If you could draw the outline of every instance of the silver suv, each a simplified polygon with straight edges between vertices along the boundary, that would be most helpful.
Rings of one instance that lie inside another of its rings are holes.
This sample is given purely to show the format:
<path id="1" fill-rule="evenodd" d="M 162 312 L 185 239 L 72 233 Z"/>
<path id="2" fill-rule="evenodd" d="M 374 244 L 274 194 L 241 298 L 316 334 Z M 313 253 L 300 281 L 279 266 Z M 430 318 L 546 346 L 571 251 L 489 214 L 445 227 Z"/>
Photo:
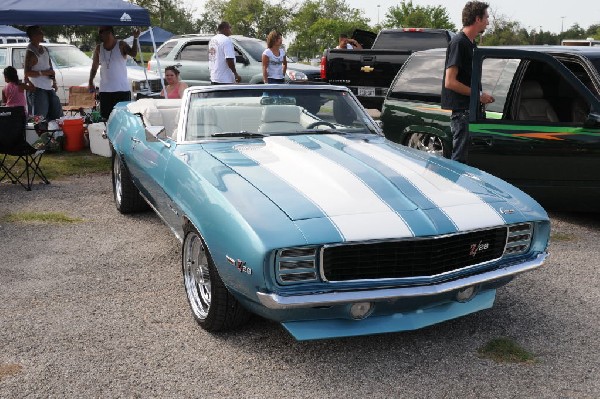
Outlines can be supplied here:
<path id="1" fill-rule="evenodd" d="M 189 85 L 210 85 L 210 74 L 208 66 L 208 44 L 213 35 L 190 34 L 188 35 L 176 36 L 163 44 L 157 51 L 158 60 L 163 71 L 166 66 L 174 65 L 180 70 L 180 78 Z M 232 40 L 236 54 L 236 69 L 241 78 L 241 83 L 262 83 L 262 53 L 267 47 L 266 41 L 237 35 L 231 35 Z M 288 63 L 286 81 L 320 81 L 320 68 L 295 62 L 288 58 Z M 148 63 L 148 69 L 157 72 L 158 64 L 154 55 Z"/>
<path id="2" fill-rule="evenodd" d="M 48 49 L 56 75 L 58 90 L 57 94 L 63 104 L 68 104 L 69 86 L 87 86 L 92 62 L 91 58 L 73 45 L 64 44 L 42 43 Z M 11 44 L 0 44 L 0 70 L 8 66 L 12 66 L 16 68 L 21 79 L 24 77 L 24 65 L 27 43 L 15 43 Z M 144 70 L 134 66 L 127 68 L 128 80 L 132 83 L 132 93 L 148 91 Z M 162 89 L 159 76 L 151 72 L 147 72 L 150 90 L 157 93 Z M 4 87 L 5 83 L 3 79 L 0 79 L 0 90 Z M 99 82 L 99 72 L 94 80 L 97 86 Z"/>

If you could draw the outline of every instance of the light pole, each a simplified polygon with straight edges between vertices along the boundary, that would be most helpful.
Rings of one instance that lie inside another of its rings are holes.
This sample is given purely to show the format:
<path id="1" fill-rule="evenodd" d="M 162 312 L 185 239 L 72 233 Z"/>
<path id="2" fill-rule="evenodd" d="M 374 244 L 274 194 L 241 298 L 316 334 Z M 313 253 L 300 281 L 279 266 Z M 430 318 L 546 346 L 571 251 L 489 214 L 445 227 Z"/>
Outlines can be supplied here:
<path id="1" fill-rule="evenodd" d="M 378 3 L 377 8 L 377 25 L 379 25 L 380 20 L 379 16 L 380 18 L 380 6 Z"/>
<path id="2" fill-rule="evenodd" d="M 565 16 L 561 16 L 560 19 L 561 17 L 561 34 L 562 36 L 563 30 L 564 20 Z"/>

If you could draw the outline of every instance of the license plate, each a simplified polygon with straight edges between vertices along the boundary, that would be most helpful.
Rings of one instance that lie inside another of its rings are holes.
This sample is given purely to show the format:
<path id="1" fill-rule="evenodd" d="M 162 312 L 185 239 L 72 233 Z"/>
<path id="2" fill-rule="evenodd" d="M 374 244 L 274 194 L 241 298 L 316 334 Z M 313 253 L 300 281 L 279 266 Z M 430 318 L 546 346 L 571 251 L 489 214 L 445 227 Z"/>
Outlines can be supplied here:
<path id="1" fill-rule="evenodd" d="M 358 96 L 373 97 L 375 96 L 375 88 L 373 87 L 358 87 Z"/>

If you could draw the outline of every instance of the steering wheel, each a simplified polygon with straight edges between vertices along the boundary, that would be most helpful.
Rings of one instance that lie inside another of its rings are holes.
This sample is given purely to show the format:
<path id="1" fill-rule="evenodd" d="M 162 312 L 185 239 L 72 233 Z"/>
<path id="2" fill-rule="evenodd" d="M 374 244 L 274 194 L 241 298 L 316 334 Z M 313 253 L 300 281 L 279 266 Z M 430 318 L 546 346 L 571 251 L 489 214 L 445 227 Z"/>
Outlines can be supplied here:
<path id="1" fill-rule="evenodd" d="M 327 126 L 333 129 L 336 129 L 336 126 L 331 123 L 324 121 L 316 121 L 307 126 L 306 129 L 312 129 L 318 126 L 322 125 Z"/>

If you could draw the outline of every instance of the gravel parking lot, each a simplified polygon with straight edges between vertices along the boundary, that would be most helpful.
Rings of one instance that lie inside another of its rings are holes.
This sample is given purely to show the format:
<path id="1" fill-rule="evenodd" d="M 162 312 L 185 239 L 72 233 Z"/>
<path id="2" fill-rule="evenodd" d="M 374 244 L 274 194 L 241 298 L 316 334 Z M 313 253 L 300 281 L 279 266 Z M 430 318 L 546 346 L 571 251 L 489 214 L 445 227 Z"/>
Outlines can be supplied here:
<path id="1" fill-rule="evenodd" d="M 14 212 L 60 212 L 83 221 L 67 224 L 0 222 L 0 398 L 43 397 L 132 397 L 357 398 L 457 398 L 600 398 L 600 215 L 552 214 L 553 229 L 550 260 L 544 268 L 521 276 L 498 292 L 495 308 L 415 332 L 298 343 L 278 324 L 255 317 L 242 331 L 220 335 L 205 333 L 193 320 L 186 301 L 180 270 L 180 243 L 152 212 L 122 217 L 113 205 L 110 175 L 102 174 L 52 182 L 50 186 L 36 185 L 31 193 L 10 184 L 0 184 L 0 218 Z M 478 348 L 497 337 L 509 337 L 534 354 L 536 361 L 528 363 L 499 363 L 478 357 Z"/>

